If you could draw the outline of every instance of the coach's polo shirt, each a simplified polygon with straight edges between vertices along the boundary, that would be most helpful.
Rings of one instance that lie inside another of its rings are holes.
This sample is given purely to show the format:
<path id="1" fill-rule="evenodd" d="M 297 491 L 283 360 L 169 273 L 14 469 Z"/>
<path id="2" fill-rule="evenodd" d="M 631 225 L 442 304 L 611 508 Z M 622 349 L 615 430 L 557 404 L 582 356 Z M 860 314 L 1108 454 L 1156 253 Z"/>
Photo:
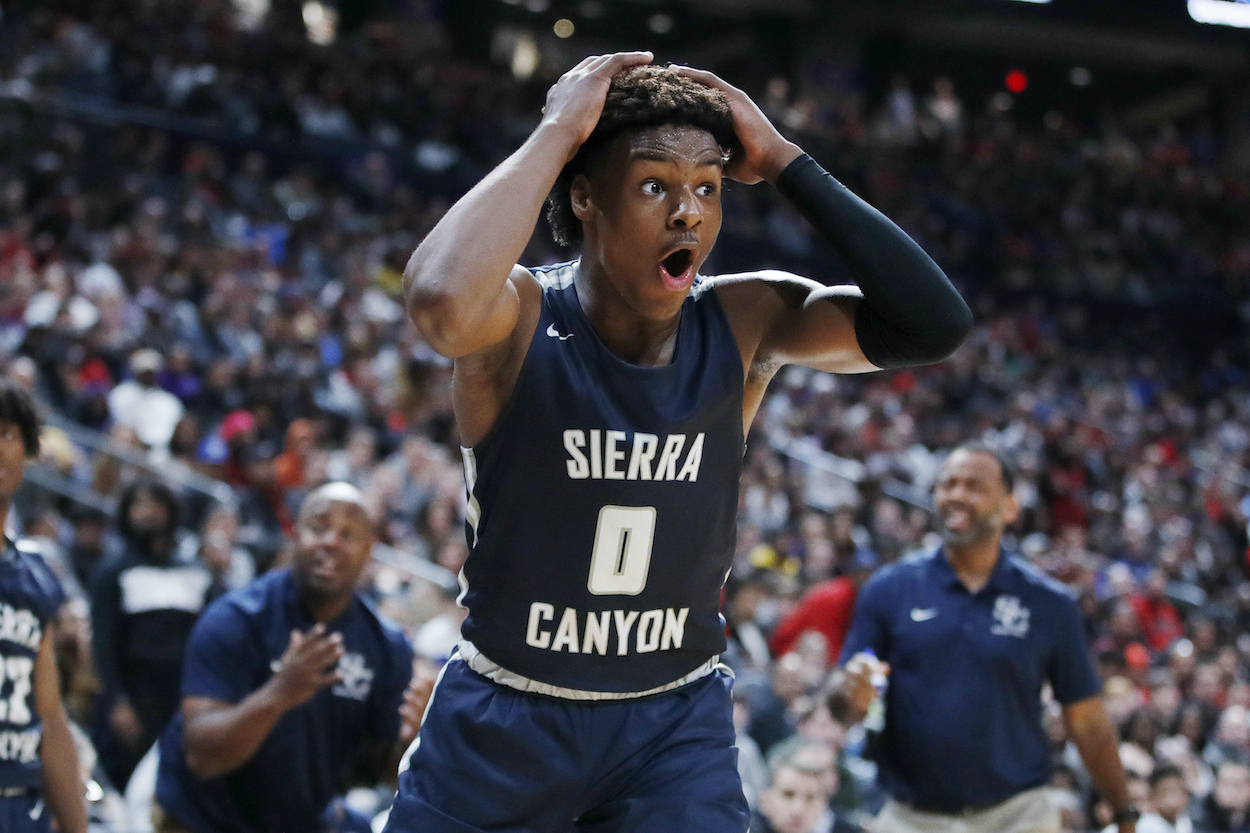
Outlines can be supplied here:
<path id="1" fill-rule="evenodd" d="M 388 748 L 398 738 L 402 700 L 412 674 L 413 652 L 404 634 L 358 594 L 340 616 L 326 624 L 326 631 L 342 635 L 344 652 L 337 669 L 344 679 L 283 714 L 248 761 L 217 779 L 199 780 L 186 765 L 182 713 L 177 711 L 161 737 L 156 800 L 167 814 L 196 833 L 317 833 L 324 807 L 343 788 L 352 763 L 375 745 Z M 197 622 L 188 643 L 182 679 L 182 695 L 236 704 L 265 684 L 279 668 L 293 629 L 306 633 L 315 625 L 302 602 L 289 568 L 270 572 L 213 602 Z"/>
<path id="2" fill-rule="evenodd" d="M 1051 772 L 1050 747 L 1042 726 L 1041 691 L 1048 681 L 1059 703 L 1070 704 L 1101 693 L 1102 685 L 1087 648 L 1080 610 L 1068 589 L 1017 558 L 1002 553 L 987 583 L 975 594 L 967 592 L 940 548 L 936 553 L 911 557 L 881 570 L 862 588 L 841 661 L 867 649 L 890 664 L 884 728 L 876 754 L 880 785 L 896 799 L 930 809 L 953 812 L 998 803 L 1023 790 L 1046 784 Z"/>

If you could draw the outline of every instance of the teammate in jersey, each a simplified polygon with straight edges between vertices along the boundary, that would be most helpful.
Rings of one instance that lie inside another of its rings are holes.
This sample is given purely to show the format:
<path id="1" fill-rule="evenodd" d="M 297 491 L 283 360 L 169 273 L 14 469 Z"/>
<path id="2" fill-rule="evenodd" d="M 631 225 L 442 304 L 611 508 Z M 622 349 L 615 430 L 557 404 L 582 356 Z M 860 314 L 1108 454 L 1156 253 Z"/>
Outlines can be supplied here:
<path id="1" fill-rule="evenodd" d="M 58 829 L 67 833 L 85 833 L 87 826 L 85 792 L 77 754 L 62 701 L 53 645 L 54 622 L 65 597 L 57 581 L 37 552 L 12 541 L 6 533 L 0 541 L 0 829 L 9 833 L 45 833 L 50 830 L 50 817 L 55 817 Z M 30 395 L 8 379 L 0 378 L 0 532 L 6 530 L 10 506 L 24 475 L 26 461 L 39 451 L 38 420 Z"/>
<path id="2" fill-rule="evenodd" d="M 725 639 L 718 598 L 730 566 L 745 435 L 771 378 L 787 362 L 845 374 L 938 361 L 959 346 L 972 325 L 969 309 L 938 267 L 902 230 L 844 188 L 776 130 L 747 96 L 707 71 L 650 67 L 650 52 L 589 57 L 552 86 L 540 125 L 521 148 L 453 206 L 414 253 L 405 275 L 409 312 L 432 348 L 454 359 L 454 406 L 466 465 L 470 554 L 462 574 L 463 640 L 438 682 L 420 735 L 409 751 L 387 830 L 410 833 L 746 831 L 749 817 L 735 763 L 729 677 L 717 663 Z M 698 273 L 719 233 L 723 179 L 774 183 L 839 251 L 859 287 L 832 287 L 778 271 L 705 278 Z M 582 246 L 579 261 L 534 271 L 516 264 L 550 195 L 548 215 L 559 241 Z"/>

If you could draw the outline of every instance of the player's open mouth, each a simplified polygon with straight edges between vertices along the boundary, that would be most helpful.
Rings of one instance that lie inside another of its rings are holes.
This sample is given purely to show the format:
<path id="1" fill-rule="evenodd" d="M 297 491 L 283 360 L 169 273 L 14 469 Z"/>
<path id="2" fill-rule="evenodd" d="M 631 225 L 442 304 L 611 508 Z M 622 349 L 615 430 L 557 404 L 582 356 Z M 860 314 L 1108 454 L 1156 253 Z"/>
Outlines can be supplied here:
<path id="1" fill-rule="evenodd" d="M 662 270 L 666 285 L 673 289 L 679 289 L 689 285 L 694 259 L 694 253 L 692 249 L 682 248 L 666 256 L 661 262 Z"/>

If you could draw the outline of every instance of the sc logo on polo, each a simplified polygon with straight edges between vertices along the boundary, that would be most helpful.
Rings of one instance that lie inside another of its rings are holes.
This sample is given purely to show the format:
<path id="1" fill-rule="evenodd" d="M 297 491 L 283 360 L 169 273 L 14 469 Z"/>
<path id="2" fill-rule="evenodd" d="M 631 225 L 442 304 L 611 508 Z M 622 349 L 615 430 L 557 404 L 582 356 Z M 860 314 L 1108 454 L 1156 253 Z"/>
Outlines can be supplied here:
<path id="1" fill-rule="evenodd" d="M 993 615 L 995 623 L 991 628 L 991 633 L 995 635 L 1002 635 L 1023 638 L 1028 635 L 1030 616 L 1030 610 L 1022 605 L 1019 599 L 1013 596 L 1004 595 L 997 598 L 994 606 Z"/>
<path id="2" fill-rule="evenodd" d="M 337 670 L 342 677 L 342 681 L 332 689 L 332 695 L 363 701 L 367 698 L 371 689 L 374 672 L 365 665 L 365 657 L 358 653 L 346 653 L 340 658 Z"/>

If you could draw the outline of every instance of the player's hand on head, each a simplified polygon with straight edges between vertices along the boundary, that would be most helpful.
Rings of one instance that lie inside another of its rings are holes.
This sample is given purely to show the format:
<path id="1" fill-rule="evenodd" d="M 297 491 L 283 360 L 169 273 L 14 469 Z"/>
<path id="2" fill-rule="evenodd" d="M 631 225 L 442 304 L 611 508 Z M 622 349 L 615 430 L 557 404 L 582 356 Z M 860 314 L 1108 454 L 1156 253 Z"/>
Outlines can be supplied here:
<path id="1" fill-rule="evenodd" d="M 573 141 L 570 157 L 590 135 L 597 123 L 605 102 L 611 78 L 617 73 L 630 67 L 650 63 L 653 57 L 651 52 L 622 52 L 588 57 L 569 70 L 548 90 L 543 115 L 544 123 L 557 124 L 567 128 Z"/>
<path id="2" fill-rule="evenodd" d="M 764 181 L 775 182 L 777 177 L 789 162 L 801 154 L 801 149 L 782 135 L 753 100 L 744 92 L 711 72 L 686 66 L 673 65 L 673 69 L 679 74 L 724 93 L 729 104 L 741 149 L 725 167 L 725 176 L 748 185 Z"/>
<path id="3" fill-rule="evenodd" d="M 275 672 L 274 681 L 283 700 L 289 708 L 301 705 L 322 689 L 342 681 L 337 665 L 344 652 L 341 633 L 326 633 L 324 624 L 318 623 L 306 633 L 292 631 L 289 643 Z"/>

